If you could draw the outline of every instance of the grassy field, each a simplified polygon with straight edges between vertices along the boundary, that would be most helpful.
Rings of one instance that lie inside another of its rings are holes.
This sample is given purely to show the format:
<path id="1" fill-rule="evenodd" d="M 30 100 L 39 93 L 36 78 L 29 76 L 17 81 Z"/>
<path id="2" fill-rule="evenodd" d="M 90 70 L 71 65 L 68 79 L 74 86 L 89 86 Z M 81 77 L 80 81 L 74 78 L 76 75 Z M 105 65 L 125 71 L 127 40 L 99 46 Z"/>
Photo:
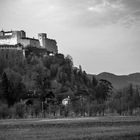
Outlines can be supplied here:
<path id="1" fill-rule="evenodd" d="M 86 118 L 64 119 L 29 119 L 9 120 L 0 120 L 0 140 L 140 140 L 140 117 L 95 117 L 93 118 Z"/>

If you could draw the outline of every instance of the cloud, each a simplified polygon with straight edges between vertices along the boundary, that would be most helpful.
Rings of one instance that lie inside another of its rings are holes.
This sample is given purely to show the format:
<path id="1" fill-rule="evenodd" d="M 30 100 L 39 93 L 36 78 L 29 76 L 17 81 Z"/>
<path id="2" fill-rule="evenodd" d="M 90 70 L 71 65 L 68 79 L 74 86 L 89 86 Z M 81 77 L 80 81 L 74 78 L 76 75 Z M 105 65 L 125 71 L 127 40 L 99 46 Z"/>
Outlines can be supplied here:
<path id="1" fill-rule="evenodd" d="M 105 26 L 103 25 L 118 24 L 124 25 L 126 26 L 139 25 L 140 19 L 140 0 L 15 0 L 12 3 L 11 14 L 14 10 L 15 15 L 19 17 L 25 17 L 24 19 L 28 19 L 26 17 L 31 17 L 32 15 L 32 19 L 38 21 L 43 22 L 47 22 L 59 25 L 67 26 L 90 27 Z M 9 3 L 9 7 L 11 6 L 11 2 L 8 0 L 2 0 L 2 3 Z M 3 8 L 2 14 L 3 13 L 7 13 L 6 16 L 8 17 L 7 8 Z M 0 8 L 5 7 L 7 6 L 0 6 Z"/>
<path id="2" fill-rule="evenodd" d="M 135 24 L 139 24 L 140 18 L 140 9 L 139 11 L 140 5 L 140 0 L 85 0 L 76 0 L 78 1 L 72 0 L 68 0 L 64 2 L 63 0 L 60 0 L 61 2 L 63 1 L 63 5 L 66 9 L 65 8 L 67 14 L 71 15 L 69 17 L 69 22 L 70 20 L 72 24 L 80 25 L 84 26 L 91 27 L 102 25 L 115 24 L 122 24 L 126 26 Z M 70 19 L 71 17 L 71 21 Z"/>

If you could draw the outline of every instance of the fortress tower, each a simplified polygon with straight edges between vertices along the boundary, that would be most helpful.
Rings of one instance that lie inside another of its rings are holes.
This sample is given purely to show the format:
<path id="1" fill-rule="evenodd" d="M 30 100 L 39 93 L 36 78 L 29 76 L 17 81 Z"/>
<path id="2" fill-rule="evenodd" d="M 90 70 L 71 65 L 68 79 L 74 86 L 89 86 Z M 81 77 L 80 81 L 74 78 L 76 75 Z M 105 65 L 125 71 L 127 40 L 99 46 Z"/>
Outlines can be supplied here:
<path id="1" fill-rule="evenodd" d="M 41 48 L 46 48 L 46 44 L 47 34 L 45 33 L 40 33 L 39 32 L 38 37 L 40 44 Z"/>
<path id="2" fill-rule="evenodd" d="M 15 45 L 19 43 L 20 43 L 21 38 L 22 38 L 26 37 L 26 33 L 22 30 L 20 31 L 6 31 L 8 32 L 1 31 L 0 34 L 0 45 L 5 45 L 3 44 L 8 45 Z"/>
<path id="3" fill-rule="evenodd" d="M 55 40 L 51 39 L 48 38 L 46 33 L 40 33 L 39 32 L 38 37 L 40 43 L 40 47 L 45 49 L 49 52 L 54 54 L 58 53 L 57 42 Z"/>

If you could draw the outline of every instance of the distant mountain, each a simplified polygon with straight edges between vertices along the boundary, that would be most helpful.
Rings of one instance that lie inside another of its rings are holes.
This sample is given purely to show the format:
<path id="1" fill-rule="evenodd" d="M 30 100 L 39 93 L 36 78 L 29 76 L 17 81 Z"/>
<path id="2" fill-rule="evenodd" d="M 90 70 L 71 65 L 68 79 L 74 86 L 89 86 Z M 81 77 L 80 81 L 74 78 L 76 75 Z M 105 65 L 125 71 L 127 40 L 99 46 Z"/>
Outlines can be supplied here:
<path id="1" fill-rule="evenodd" d="M 105 79 L 111 82 L 114 88 L 117 89 L 121 89 L 125 87 L 127 87 L 131 82 L 133 85 L 137 85 L 140 86 L 140 73 L 135 73 L 127 75 L 117 75 L 110 73 L 105 72 L 101 73 L 97 75 L 94 76 L 98 79 Z M 89 75 L 90 77 L 93 75 Z"/>

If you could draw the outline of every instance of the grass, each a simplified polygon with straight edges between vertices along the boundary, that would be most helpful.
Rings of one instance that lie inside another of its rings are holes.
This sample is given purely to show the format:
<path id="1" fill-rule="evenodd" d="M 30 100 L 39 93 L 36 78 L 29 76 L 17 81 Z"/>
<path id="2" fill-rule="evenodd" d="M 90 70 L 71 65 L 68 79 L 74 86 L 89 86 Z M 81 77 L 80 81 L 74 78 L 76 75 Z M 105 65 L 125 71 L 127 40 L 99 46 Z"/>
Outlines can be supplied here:
<path id="1" fill-rule="evenodd" d="M 17 140 L 139 140 L 140 138 L 140 117 L 97 117 L 93 118 L 86 118 L 64 119 L 54 119 L 50 120 L 46 119 L 29 119 L 9 120 L 0 120 L 0 140 L 10 140 L 8 139 Z"/>

